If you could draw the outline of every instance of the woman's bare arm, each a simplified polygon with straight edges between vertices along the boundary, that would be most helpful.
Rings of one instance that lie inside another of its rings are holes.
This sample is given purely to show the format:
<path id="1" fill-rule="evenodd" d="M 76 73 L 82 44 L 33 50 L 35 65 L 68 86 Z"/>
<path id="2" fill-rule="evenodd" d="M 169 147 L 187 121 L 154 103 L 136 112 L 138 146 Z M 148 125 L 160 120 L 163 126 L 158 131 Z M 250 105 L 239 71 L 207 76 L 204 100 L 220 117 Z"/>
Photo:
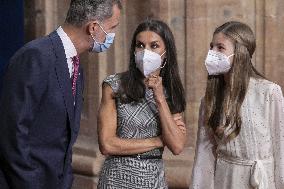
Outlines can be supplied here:
<path id="1" fill-rule="evenodd" d="M 117 115 L 115 101 L 113 97 L 113 92 L 110 86 L 106 84 L 103 84 L 102 91 L 102 97 L 98 117 L 98 130 L 99 146 L 100 150 L 103 155 L 130 155 L 147 152 L 156 148 L 163 147 L 163 143 L 160 137 L 156 137 L 145 139 L 124 139 L 120 138 L 116 135 L 117 123 Z"/>

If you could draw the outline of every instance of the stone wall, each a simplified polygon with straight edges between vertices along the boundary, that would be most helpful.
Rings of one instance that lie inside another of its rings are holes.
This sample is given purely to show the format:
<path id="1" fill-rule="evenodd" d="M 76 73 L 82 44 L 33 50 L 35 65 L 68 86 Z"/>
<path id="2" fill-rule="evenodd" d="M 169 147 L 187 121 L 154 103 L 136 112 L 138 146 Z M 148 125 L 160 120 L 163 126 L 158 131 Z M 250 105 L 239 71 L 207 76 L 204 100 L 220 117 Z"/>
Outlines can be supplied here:
<path id="1" fill-rule="evenodd" d="M 73 165 L 76 176 L 73 189 L 96 189 L 97 177 L 104 158 L 98 150 L 96 128 L 96 117 L 101 94 L 101 82 L 109 74 L 126 70 L 128 65 L 128 54 L 130 42 L 135 28 L 139 23 L 147 17 L 152 17 L 161 19 L 168 23 L 174 34 L 178 51 L 178 58 L 181 76 L 186 90 L 186 97 L 188 104 L 185 114 L 186 122 L 189 132 L 187 147 L 181 155 L 173 157 L 168 150 L 164 156 L 168 181 L 171 188 L 187 188 L 190 182 L 191 169 L 194 156 L 194 149 L 196 137 L 198 113 L 200 99 L 203 95 L 206 81 L 206 71 L 203 64 L 215 27 L 229 20 L 237 20 L 242 21 L 250 25 L 256 34 L 257 42 L 257 48 L 253 60 L 256 67 L 270 79 L 284 87 L 284 24 L 283 20 L 284 14 L 284 0 L 216 0 L 212 1 L 204 0 L 124 0 L 124 6 L 120 25 L 116 34 L 115 44 L 107 53 L 95 54 L 82 54 L 81 59 L 86 76 L 84 109 L 82 114 L 80 134 L 74 148 Z M 25 28 L 27 41 L 48 34 L 64 21 L 70 0 L 25 0 Z"/>

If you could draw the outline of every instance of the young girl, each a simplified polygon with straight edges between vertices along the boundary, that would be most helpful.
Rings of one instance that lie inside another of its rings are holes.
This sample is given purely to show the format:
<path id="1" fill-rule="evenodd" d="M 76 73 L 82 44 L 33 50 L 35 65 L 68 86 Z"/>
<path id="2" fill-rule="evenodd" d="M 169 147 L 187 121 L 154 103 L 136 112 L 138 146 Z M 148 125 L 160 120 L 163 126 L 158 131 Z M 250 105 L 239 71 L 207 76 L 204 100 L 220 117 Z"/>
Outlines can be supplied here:
<path id="1" fill-rule="evenodd" d="M 200 110 L 198 137 L 196 147 L 195 160 L 193 168 L 191 188 L 196 189 L 284 189 L 284 117 L 283 108 L 284 102 L 281 89 L 278 85 L 264 78 L 253 66 L 251 59 L 255 49 L 255 38 L 251 29 L 245 24 L 238 22 L 227 22 L 219 27 L 215 30 L 208 54 L 205 63 L 208 73 L 208 78 L 206 92 L 205 96 L 201 103 Z"/>

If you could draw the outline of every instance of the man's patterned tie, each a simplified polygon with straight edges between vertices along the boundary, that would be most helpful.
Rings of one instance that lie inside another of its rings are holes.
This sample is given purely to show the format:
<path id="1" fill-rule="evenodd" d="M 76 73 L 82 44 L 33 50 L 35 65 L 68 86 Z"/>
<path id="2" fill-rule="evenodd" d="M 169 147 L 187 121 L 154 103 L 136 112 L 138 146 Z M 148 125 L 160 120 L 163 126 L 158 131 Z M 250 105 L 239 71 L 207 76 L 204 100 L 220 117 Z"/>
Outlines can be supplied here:
<path id="1" fill-rule="evenodd" d="M 72 93 L 74 97 L 76 93 L 76 82 L 78 77 L 79 71 L 79 62 L 80 64 L 79 60 L 79 56 L 78 55 L 73 57 L 72 58 L 73 66 L 74 70 L 73 73 L 72 88 Z"/>

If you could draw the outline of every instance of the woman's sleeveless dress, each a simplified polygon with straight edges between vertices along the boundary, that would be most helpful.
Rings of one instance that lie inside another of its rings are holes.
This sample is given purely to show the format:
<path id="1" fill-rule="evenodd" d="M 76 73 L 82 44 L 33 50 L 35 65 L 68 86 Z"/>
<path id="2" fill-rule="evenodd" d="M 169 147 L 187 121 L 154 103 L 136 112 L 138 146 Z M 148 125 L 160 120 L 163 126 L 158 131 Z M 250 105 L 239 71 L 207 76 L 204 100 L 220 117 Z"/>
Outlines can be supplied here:
<path id="1" fill-rule="evenodd" d="M 161 189 L 168 188 L 166 183 L 164 169 L 164 164 L 162 159 L 140 159 L 136 157 L 108 156 L 105 161 L 102 168 L 99 179 L 98 188 L 103 189 L 111 189 L 118 188 L 129 189 Z M 153 93 L 150 89 L 146 89 L 145 97 L 139 102 L 134 102 L 126 104 L 122 104 L 118 98 L 116 99 L 117 117 L 117 136 L 121 138 L 132 139 L 136 138 L 137 139 L 149 138 L 159 136 L 161 132 L 159 117 L 154 98 Z M 107 77 L 103 82 L 108 84 L 114 92 L 118 91 L 120 83 L 120 74 L 116 74 Z M 146 157 L 161 156 L 163 153 L 163 148 L 155 149 L 139 155 Z"/>

